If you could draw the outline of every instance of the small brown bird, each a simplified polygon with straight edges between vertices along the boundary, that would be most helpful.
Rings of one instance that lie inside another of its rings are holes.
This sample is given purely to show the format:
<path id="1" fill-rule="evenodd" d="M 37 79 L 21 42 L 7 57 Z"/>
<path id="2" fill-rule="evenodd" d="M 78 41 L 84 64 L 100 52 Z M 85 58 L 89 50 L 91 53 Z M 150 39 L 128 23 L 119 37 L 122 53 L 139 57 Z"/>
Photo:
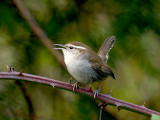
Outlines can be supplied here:
<path id="1" fill-rule="evenodd" d="M 115 41 L 115 37 L 113 36 L 111 36 L 106 39 L 101 47 L 98 52 L 98 54 L 97 54 L 90 48 L 84 44 L 83 44 L 79 42 L 71 42 L 64 45 L 60 44 L 54 44 L 61 47 L 62 48 L 54 48 L 57 49 L 62 49 L 64 56 L 64 60 L 67 67 L 67 69 L 69 72 L 78 82 L 73 85 L 73 90 L 76 89 L 77 89 L 77 85 L 78 83 L 87 84 L 92 83 L 98 81 L 100 82 L 99 89 L 98 91 L 94 91 L 94 97 L 98 96 L 98 94 L 100 91 L 101 85 L 101 81 L 108 77 L 108 76 L 113 78 L 114 80 L 115 78 L 114 74 L 112 71 L 106 63 L 107 63 L 108 58 L 110 49 L 113 47 Z"/>

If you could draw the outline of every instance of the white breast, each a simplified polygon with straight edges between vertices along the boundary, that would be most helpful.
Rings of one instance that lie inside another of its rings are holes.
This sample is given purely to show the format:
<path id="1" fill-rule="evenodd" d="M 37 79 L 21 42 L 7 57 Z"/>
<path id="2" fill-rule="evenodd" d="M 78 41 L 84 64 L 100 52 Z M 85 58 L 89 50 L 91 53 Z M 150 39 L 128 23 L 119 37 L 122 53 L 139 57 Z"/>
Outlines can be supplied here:
<path id="1" fill-rule="evenodd" d="M 79 82 L 83 84 L 93 83 L 91 82 L 93 82 L 92 78 L 97 76 L 96 75 L 96 74 L 94 70 L 93 70 L 91 65 L 88 60 L 84 58 L 84 56 L 82 57 L 79 55 L 80 56 L 76 55 L 77 56 L 69 55 L 71 54 L 67 52 L 67 53 L 64 54 L 64 57 L 65 63 L 70 74 Z"/>

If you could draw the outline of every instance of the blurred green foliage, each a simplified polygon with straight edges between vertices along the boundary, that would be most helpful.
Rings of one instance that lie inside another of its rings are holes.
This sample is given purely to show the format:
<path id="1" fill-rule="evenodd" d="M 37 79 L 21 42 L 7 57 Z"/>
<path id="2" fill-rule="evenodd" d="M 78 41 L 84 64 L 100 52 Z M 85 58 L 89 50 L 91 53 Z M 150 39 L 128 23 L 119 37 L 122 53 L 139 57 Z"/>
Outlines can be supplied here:
<path id="1" fill-rule="evenodd" d="M 160 116 L 153 114 L 152 113 L 151 120 L 160 120 Z"/>
<path id="2" fill-rule="evenodd" d="M 105 39 L 106 38 L 111 35 L 115 35 L 117 40 L 111 51 L 108 63 L 115 73 L 116 81 L 109 79 L 103 81 L 102 92 L 105 94 L 112 90 L 112 96 L 135 104 L 142 105 L 145 100 L 146 107 L 160 112 L 160 30 L 160 13 L 160 0 L 134 0 L 130 1 L 124 0 L 91 0 L 27 0 L 23 0 L 24 5 L 28 8 L 38 23 L 52 41 L 56 43 L 64 44 L 71 41 L 78 41 L 90 46 L 93 50 L 97 51 Z M 71 78 L 67 71 L 62 68 L 54 57 L 33 33 L 26 22 L 21 16 L 16 7 L 8 0 L 2 0 L 0 3 L 0 71 L 6 71 L 5 65 L 11 65 L 18 71 L 23 70 L 23 72 L 44 76 L 64 81 L 67 81 Z M 99 117 L 99 110 L 94 100 L 82 95 L 73 94 L 73 93 L 34 83 L 29 83 L 26 87 L 31 99 L 36 117 L 36 119 L 41 120 L 97 120 Z M 0 80 L 0 120 L 29 120 L 28 107 L 25 99 L 19 87 L 12 81 L 5 81 Z M 107 111 L 104 115 L 104 119 L 148 120 L 151 118 L 124 110 L 117 112 L 117 109 L 113 107 L 107 106 Z"/>

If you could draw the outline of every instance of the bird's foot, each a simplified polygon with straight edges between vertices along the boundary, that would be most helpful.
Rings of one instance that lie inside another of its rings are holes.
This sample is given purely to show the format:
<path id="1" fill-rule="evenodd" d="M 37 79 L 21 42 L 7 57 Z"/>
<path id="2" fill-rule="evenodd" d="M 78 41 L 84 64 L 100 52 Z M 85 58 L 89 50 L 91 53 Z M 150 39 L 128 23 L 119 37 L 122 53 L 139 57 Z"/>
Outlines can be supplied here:
<path id="1" fill-rule="evenodd" d="M 105 110 L 105 108 L 107 105 L 106 101 L 105 103 L 102 103 L 97 106 L 99 106 L 101 110 Z"/>
<path id="2" fill-rule="evenodd" d="M 78 83 L 80 82 L 77 82 L 72 85 L 73 87 L 73 91 L 74 93 L 75 89 L 78 89 Z"/>
<path id="3" fill-rule="evenodd" d="M 99 120 L 102 120 L 103 111 L 105 111 L 105 108 L 107 105 L 106 101 L 105 103 L 101 103 L 99 106 L 100 110 L 100 115 Z"/>
<path id="4" fill-rule="evenodd" d="M 94 98 L 95 98 L 99 95 L 101 88 L 101 82 L 100 80 L 99 89 L 98 90 L 94 90 Z"/>
<path id="5" fill-rule="evenodd" d="M 3 65 L 7 68 L 8 72 L 15 72 L 13 67 L 7 65 Z"/>
<path id="6" fill-rule="evenodd" d="M 93 94 L 94 92 L 94 98 L 95 98 L 99 95 L 100 91 L 98 90 L 94 90 Z"/>

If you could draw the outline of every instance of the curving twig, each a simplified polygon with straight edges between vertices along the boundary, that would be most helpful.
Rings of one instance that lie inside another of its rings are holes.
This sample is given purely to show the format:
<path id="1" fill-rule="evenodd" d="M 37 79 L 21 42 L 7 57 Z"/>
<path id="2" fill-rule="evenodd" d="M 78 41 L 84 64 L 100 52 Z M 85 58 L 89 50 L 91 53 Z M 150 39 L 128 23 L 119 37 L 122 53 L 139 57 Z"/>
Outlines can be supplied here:
<path id="1" fill-rule="evenodd" d="M 56 80 L 48 78 L 35 75 L 28 74 L 19 72 L 0 72 L 0 79 L 6 79 L 10 80 L 11 79 L 18 80 L 29 81 L 36 82 L 48 85 L 51 85 L 53 87 L 63 89 L 70 91 L 72 91 L 72 84 L 68 82 L 63 82 Z M 99 93 L 99 95 L 95 98 L 98 100 L 106 102 L 107 106 L 108 105 L 116 106 L 120 111 L 120 109 L 124 109 L 139 113 L 147 116 L 151 116 L 153 114 L 160 115 L 160 112 L 157 112 L 147 108 L 143 105 L 141 106 L 137 105 L 127 102 L 114 98 L 110 95 L 110 93 L 106 95 Z M 88 90 L 84 88 L 81 87 L 77 87 L 79 88 L 75 90 L 75 92 L 87 95 L 93 97 L 93 91 L 90 89 Z"/>
<path id="2" fill-rule="evenodd" d="M 19 81 L 15 81 L 15 84 L 18 85 L 23 94 L 24 97 L 28 106 L 29 116 L 31 120 L 35 120 L 35 115 L 32 101 L 31 100 L 30 96 L 26 88 L 23 83 Z"/>
<path id="3" fill-rule="evenodd" d="M 27 91 L 26 87 L 23 85 L 21 81 L 15 81 L 15 84 L 19 86 L 19 87 L 22 92 L 28 106 L 29 114 L 30 119 L 32 120 L 36 119 L 35 118 L 34 110 L 32 102 L 30 98 L 30 96 Z M 8 72 L 14 72 L 14 68 L 10 66 L 6 65 L 4 65 L 7 69 Z"/>
<path id="4" fill-rule="evenodd" d="M 51 52 L 53 54 L 63 67 L 66 67 L 64 61 L 63 62 L 63 57 L 61 53 L 55 49 L 53 49 L 54 46 L 50 39 L 49 39 L 45 33 L 40 27 L 30 13 L 20 0 L 11 0 L 14 5 L 15 3 L 15 5 L 21 14 L 22 16 L 27 22 L 32 30 L 35 34 L 40 40 Z"/>

